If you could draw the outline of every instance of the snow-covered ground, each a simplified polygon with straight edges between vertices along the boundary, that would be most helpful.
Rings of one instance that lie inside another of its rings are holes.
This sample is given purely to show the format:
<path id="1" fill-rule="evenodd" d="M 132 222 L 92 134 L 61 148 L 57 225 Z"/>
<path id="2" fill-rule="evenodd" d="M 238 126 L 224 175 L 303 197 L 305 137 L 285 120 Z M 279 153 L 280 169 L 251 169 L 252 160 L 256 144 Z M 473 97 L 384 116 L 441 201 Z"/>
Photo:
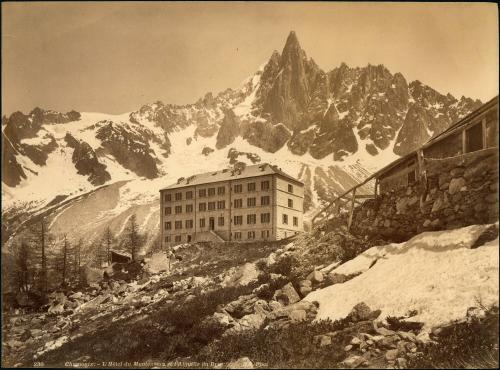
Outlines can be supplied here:
<path id="1" fill-rule="evenodd" d="M 414 321 L 420 321 L 425 323 L 424 329 L 428 330 L 451 321 L 464 318 L 468 307 L 499 305 L 499 287 L 498 283 L 499 269 L 499 240 L 497 239 L 475 249 L 470 249 L 479 236 L 489 225 L 475 225 L 454 230 L 422 233 L 403 243 L 370 248 L 352 260 L 332 270 L 336 274 L 362 274 L 344 283 L 333 285 L 310 293 L 304 300 L 320 302 L 317 320 L 329 318 L 335 320 L 346 317 L 357 303 L 364 302 L 371 308 L 382 310 L 381 318 L 406 315 L 410 310 L 417 310 L 418 314 L 410 319 Z"/>

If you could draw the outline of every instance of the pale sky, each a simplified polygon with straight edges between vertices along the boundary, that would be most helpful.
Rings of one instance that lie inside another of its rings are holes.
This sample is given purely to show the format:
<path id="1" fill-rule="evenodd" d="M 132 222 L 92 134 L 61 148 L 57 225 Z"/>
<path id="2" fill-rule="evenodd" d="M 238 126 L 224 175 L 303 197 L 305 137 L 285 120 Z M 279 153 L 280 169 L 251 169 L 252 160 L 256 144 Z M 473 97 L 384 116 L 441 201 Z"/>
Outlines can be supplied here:
<path id="1" fill-rule="evenodd" d="M 324 71 L 329 71 L 344 62 L 351 67 L 383 63 L 392 73 L 401 72 L 409 82 L 417 78 L 442 93 L 450 92 L 457 97 L 464 95 L 486 101 L 498 94 L 498 14 L 496 3 L 337 3 L 331 2 L 287 3 L 283 2 L 177 3 L 36 2 L 2 2 L 2 115 L 18 110 L 28 112 L 36 106 L 61 111 L 75 110 L 90 112 L 121 113 L 137 110 L 141 105 L 161 100 L 165 103 L 191 104 L 210 90 L 215 94 L 229 87 L 236 88 L 277 50 L 281 52 L 289 31 L 295 30 L 302 47 Z"/>

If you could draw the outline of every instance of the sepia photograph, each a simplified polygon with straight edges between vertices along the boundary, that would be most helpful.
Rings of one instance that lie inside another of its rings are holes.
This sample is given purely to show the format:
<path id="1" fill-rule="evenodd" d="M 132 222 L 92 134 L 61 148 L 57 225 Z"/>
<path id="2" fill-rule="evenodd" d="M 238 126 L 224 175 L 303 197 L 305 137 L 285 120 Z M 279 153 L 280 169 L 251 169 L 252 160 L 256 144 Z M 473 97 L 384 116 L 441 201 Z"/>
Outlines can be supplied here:
<path id="1" fill-rule="evenodd" d="M 219 1 L 2 1 L 1 6 L 1 194 L 2 368 L 180 369 L 329 368 L 416 369 L 499 368 L 499 40 L 498 3 L 489 2 Z"/>

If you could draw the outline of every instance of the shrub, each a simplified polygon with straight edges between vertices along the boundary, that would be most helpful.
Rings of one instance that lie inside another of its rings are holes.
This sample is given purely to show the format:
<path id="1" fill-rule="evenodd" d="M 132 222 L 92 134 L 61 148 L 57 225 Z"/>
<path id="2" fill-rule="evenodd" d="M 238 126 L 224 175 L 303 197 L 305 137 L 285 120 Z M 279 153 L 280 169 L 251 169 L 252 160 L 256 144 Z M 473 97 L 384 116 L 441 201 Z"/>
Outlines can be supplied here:
<path id="1" fill-rule="evenodd" d="M 223 332 L 223 328 L 213 321 L 203 320 L 214 313 L 219 305 L 228 303 L 243 295 L 248 294 L 256 287 L 256 283 L 243 286 L 221 288 L 196 297 L 160 307 L 154 312 L 140 320 L 134 322 L 130 320 L 111 322 L 99 330 L 89 333 L 66 344 L 59 348 L 44 355 L 43 361 L 54 364 L 63 363 L 69 358 L 90 355 L 97 361 L 139 361 L 152 358 L 169 361 L 179 357 L 192 356 L 196 354 L 209 343 L 220 337 Z"/>
<path id="2" fill-rule="evenodd" d="M 276 278 L 278 279 L 271 279 L 269 273 L 266 273 L 259 275 L 258 284 L 261 288 L 257 290 L 256 295 L 261 299 L 267 300 L 271 300 L 276 290 L 281 288 L 288 283 L 288 279 L 284 277 Z"/>
<path id="3" fill-rule="evenodd" d="M 204 362 L 227 362 L 244 356 L 249 357 L 252 362 L 264 363 L 266 367 L 273 367 L 284 368 L 288 367 L 307 368 L 330 368 L 338 365 L 346 356 L 343 348 L 351 337 L 340 335 L 335 337 L 332 345 L 320 348 L 312 342 L 315 335 L 322 334 L 344 328 L 344 322 L 326 320 L 315 323 L 303 322 L 292 324 L 284 328 L 264 328 L 227 335 L 203 348 L 197 356 L 197 361 Z"/>
<path id="4" fill-rule="evenodd" d="M 498 342 L 498 307 L 493 307 L 486 311 L 486 316 L 482 319 L 474 319 L 469 322 L 457 322 L 444 329 L 438 337 L 435 344 L 431 344 L 422 348 L 422 354 L 413 359 L 409 359 L 408 366 L 414 368 L 498 368 L 499 363 Z"/>
<path id="5" fill-rule="evenodd" d="M 297 259 L 291 255 L 287 255 L 280 259 L 273 265 L 270 268 L 270 272 L 283 275 L 287 277 L 290 277 L 293 269 L 298 263 Z"/>
<path id="6" fill-rule="evenodd" d="M 385 319 L 389 325 L 390 330 L 400 331 L 398 330 L 405 331 L 410 331 L 419 332 L 422 328 L 424 325 L 424 323 L 420 322 L 404 321 L 404 317 L 395 317 L 389 316 Z"/>

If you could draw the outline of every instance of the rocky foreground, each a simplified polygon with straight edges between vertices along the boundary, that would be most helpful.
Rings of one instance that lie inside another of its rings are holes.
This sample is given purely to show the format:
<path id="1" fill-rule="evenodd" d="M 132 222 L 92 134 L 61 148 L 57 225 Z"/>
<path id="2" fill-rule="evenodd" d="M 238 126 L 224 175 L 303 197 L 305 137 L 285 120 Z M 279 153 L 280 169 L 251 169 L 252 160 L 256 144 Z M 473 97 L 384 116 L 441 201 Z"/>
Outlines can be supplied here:
<path id="1" fill-rule="evenodd" d="M 198 367 L 205 362 L 219 368 L 282 367 L 388 367 L 404 368 L 415 366 L 430 346 L 446 338 L 456 325 L 484 320 L 493 307 L 498 307 L 498 225 L 480 225 L 449 231 L 424 233 L 405 243 L 377 246 L 374 242 L 358 240 L 340 232 L 325 234 L 307 234 L 287 244 L 210 246 L 182 245 L 175 250 L 176 259 L 169 262 L 163 254 L 150 257 L 142 263 L 129 264 L 115 270 L 108 280 L 94 283 L 82 290 L 52 293 L 47 311 L 28 314 L 6 314 L 3 323 L 4 366 L 62 366 L 69 363 L 92 366 L 113 362 L 138 361 L 146 367 L 157 365 L 168 367 Z M 434 264 L 432 258 L 437 258 L 442 262 Z"/>

